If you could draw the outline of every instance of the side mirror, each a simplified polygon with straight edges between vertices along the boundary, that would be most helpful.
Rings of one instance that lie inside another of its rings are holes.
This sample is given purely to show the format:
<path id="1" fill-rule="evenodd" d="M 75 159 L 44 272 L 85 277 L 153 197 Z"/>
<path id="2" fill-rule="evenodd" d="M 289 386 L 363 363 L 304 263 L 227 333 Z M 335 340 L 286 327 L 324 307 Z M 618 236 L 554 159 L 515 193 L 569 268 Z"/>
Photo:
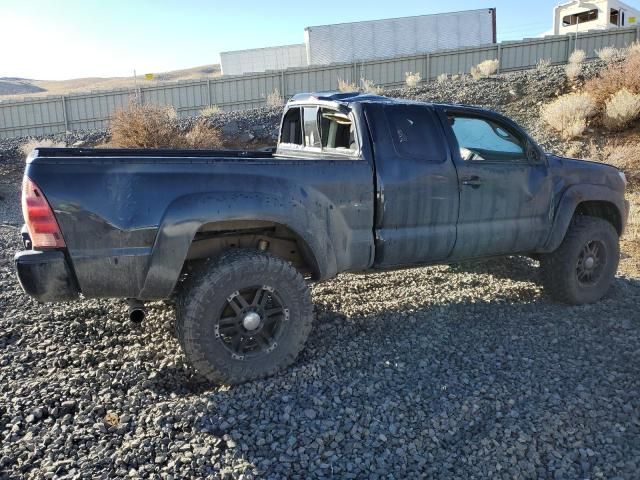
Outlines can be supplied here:
<path id="1" fill-rule="evenodd" d="M 527 145 L 527 150 L 526 152 L 528 161 L 533 164 L 538 164 L 543 162 L 543 159 L 541 154 L 538 148 L 530 142 L 528 142 Z"/>

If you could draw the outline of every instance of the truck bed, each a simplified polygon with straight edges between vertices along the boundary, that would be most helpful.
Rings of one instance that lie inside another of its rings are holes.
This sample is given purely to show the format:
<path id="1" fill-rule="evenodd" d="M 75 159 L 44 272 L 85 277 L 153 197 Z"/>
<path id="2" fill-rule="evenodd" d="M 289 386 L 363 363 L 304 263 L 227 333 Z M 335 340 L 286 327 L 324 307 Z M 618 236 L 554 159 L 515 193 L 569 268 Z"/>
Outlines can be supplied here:
<path id="1" fill-rule="evenodd" d="M 34 151 L 28 161 L 25 174 L 40 187 L 53 209 L 67 245 L 67 250 L 81 291 L 89 297 L 131 297 L 144 299 L 165 298 L 174 287 L 176 271 L 180 271 L 190 247 L 202 225 L 223 221 L 265 220 L 294 229 L 312 248 L 321 253 L 322 263 L 315 274 L 319 278 L 327 278 L 344 269 L 365 269 L 373 262 L 374 181 L 372 167 L 363 159 L 344 160 L 278 157 L 269 152 L 198 150 L 145 150 L 129 149 L 45 148 Z"/>

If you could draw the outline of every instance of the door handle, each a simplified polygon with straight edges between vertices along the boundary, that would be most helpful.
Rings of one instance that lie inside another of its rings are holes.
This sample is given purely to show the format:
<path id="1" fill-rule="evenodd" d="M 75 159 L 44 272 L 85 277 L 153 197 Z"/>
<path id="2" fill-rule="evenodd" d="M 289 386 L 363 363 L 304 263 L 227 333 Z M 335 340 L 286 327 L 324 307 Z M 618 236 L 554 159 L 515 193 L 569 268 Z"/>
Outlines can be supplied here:
<path id="1" fill-rule="evenodd" d="M 480 186 L 482 182 L 481 183 L 480 177 L 476 176 L 468 176 L 470 177 L 465 177 L 461 179 L 461 184 L 466 186 L 470 186 L 474 188 L 476 188 Z"/>

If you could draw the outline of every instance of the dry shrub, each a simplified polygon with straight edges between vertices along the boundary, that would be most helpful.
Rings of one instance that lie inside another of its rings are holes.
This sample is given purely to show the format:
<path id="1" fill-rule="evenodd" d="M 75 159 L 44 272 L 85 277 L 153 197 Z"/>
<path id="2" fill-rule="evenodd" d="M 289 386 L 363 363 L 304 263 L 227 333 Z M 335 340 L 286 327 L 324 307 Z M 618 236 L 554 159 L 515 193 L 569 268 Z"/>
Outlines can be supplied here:
<path id="1" fill-rule="evenodd" d="M 266 102 L 267 106 L 273 107 L 282 106 L 284 103 L 284 99 L 279 90 L 279 89 L 275 88 L 271 93 L 267 95 Z"/>
<path id="2" fill-rule="evenodd" d="M 499 65 L 499 61 L 496 59 L 492 60 L 486 60 L 475 66 L 471 68 L 471 75 L 473 79 L 477 80 L 483 78 L 488 78 L 497 72 Z"/>
<path id="3" fill-rule="evenodd" d="M 369 93 L 376 95 L 379 95 L 383 94 L 384 90 L 382 87 L 376 86 L 374 82 L 370 80 L 363 78 L 362 77 L 361 82 L 363 91 Z"/>
<path id="4" fill-rule="evenodd" d="M 578 49 L 579 50 L 574 50 L 569 57 L 569 60 L 568 60 L 570 64 L 579 64 L 583 63 L 586 59 L 586 53 L 584 50 Z"/>
<path id="5" fill-rule="evenodd" d="M 578 93 L 574 93 L 559 97 L 550 104 L 543 106 L 541 113 L 542 119 L 550 126 L 561 134 L 564 138 L 569 139 L 577 137 L 583 134 L 587 126 L 587 121 L 597 113 L 597 106 L 595 102 L 588 94 Z"/>
<path id="6" fill-rule="evenodd" d="M 204 119 L 200 119 L 185 135 L 185 143 L 187 148 L 202 149 L 213 149 L 222 147 L 224 143 L 223 138 L 219 130 L 211 126 Z"/>
<path id="7" fill-rule="evenodd" d="M 577 143 L 571 143 L 567 148 L 564 153 L 564 156 L 570 158 L 576 158 L 580 157 L 582 152 L 582 148 L 581 144 Z"/>
<path id="8" fill-rule="evenodd" d="M 542 72 L 546 71 L 550 68 L 551 64 L 551 60 L 542 58 L 537 62 L 536 68 L 537 70 Z"/>
<path id="9" fill-rule="evenodd" d="M 117 110 L 112 117 L 110 125 L 112 142 L 114 146 L 125 148 L 184 148 L 185 140 L 177 128 L 175 120 L 177 116 L 175 110 L 171 107 L 152 105 L 141 105 L 132 101 L 127 108 Z"/>
<path id="10" fill-rule="evenodd" d="M 219 107 L 216 105 L 212 105 L 201 110 L 200 114 L 205 117 L 211 117 L 217 115 L 220 111 Z"/>
<path id="11" fill-rule="evenodd" d="M 607 100 L 613 95 L 619 91 L 625 89 L 634 94 L 640 94 L 640 53 L 629 55 L 623 62 L 610 64 L 604 69 L 600 73 L 597 77 L 590 80 L 586 83 L 585 88 L 589 93 L 600 105 L 604 105 Z"/>
<path id="12" fill-rule="evenodd" d="M 358 86 L 354 83 L 338 78 L 338 90 L 343 93 L 358 92 L 359 90 Z"/>
<path id="13" fill-rule="evenodd" d="M 442 73 L 437 76 L 436 81 L 439 83 L 443 83 L 447 81 L 448 80 L 448 76 L 446 73 Z"/>
<path id="14" fill-rule="evenodd" d="M 604 125 L 611 130 L 622 130 L 626 128 L 640 116 L 640 95 L 631 93 L 628 89 L 622 89 L 611 97 L 605 104 Z"/>
<path id="15" fill-rule="evenodd" d="M 612 46 L 608 46 L 600 49 L 596 51 L 596 55 L 602 60 L 609 63 L 619 60 L 623 57 L 624 51 Z"/>
<path id="16" fill-rule="evenodd" d="M 48 139 L 40 140 L 32 139 L 20 146 L 20 151 L 25 157 L 29 155 L 34 149 L 39 148 L 62 148 L 67 146 L 64 142 L 56 142 L 52 140 Z"/>
<path id="17" fill-rule="evenodd" d="M 565 73 L 568 79 L 573 82 L 573 81 L 577 80 L 580 75 L 582 72 L 582 65 L 578 63 L 570 63 L 565 66 Z"/>
<path id="18" fill-rule="evenodd" d="M 627 178 L 629 185 L 633 187 L 640 187 L 640 141 L 618 144 L 614 142 L 610 142 L 604 147 L 602 157 L 603 161 L 612 165 L 618 168 L 624 172 Z"/>
<path id="19" fill-rule="evenodd" d="M 418 72 L 415 73 L 411 72 L 406 72 L 405 75 L 405 82 L 408 87 L 416 87 L 420 82 L 422 78 L 420 73 Z"/>
<path id="20" fill-rule="evenodd" d="M 624 52 L 626 56 L 629 56 L 640 55 L 640 41 L 635 41 L 630 45 L 626 48 Z"/>
<path id="21" fill-rule="evenodd" d="M 111 120 L 110 126 L 111 132 L 111 142 L 112 147 L 129 148 L 213 148 L 221 146 L 222 138 L 219 132 L 214 128 L 207 125 L 205 121 L 199 121 L 187 134 L 181 131 L 176 120 L 177 116 L 175 109 L 169 107 L 154 105 L 140 105 L 132 102 L 128 107 L 116 111 Z"/>

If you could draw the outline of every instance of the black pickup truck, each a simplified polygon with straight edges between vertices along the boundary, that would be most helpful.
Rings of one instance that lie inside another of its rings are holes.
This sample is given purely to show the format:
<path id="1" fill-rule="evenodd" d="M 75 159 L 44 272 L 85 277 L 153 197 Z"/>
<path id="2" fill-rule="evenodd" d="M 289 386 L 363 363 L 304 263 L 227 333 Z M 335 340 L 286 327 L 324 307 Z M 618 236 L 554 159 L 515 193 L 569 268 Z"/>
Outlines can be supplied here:
<path id="1" fill-rule="evenodd" d="M 37 149 L 28 157 L 23 186 L 24 250 L 16 254 L 15 261 L 21 284 L 28 294 L 43 302 L 74 300 L 81 296 L 128 298 L 138 319 L 142 302 L 175 297 L 178 336 L 188 360 L 206 377 L 217 382 L 236 383 L 269 375 L 294 361 L 311 329 L 313 309 L 307 281 L 324 281 L 341 272 L 391 269 L 503 255 L 525 254 L 539 260 L 548 294 L 558 301 L 576 305 L 599 300 L 607 291 L 619 264 L 619 240 L 628 218 L 624 174 L 611 166 L 547 155 L 516 123 L 496 113 L 467 106 L 417 103 L 361 94 L 301 94 L 287 103 L 275 152 L 78 149 Z"/>

